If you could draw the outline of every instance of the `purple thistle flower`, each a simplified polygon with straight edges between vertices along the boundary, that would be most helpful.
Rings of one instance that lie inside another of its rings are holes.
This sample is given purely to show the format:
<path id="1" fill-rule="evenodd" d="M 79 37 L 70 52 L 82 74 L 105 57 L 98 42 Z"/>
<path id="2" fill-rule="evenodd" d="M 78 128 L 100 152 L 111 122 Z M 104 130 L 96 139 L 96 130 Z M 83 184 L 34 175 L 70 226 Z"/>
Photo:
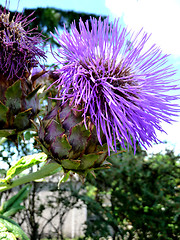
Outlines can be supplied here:
<path id="1" fill-rule="evenodd" d="M 13 81 L 20 78 L 27 77 L 30 73 L 31 69 L 39 64 L 39 60 L 42 58 L 46 59 L 45 52 L 39 47 L 40 43 L 42 43 L 41 34 L 34 32 L 35 29 L 29 29 L 25 30 L 28 26 L 34 19 L 28 20 L 31 15 L 25 18 L 22 14 L 16 12 L 13 17 L 10 16 L 10 12 L 5 8 L 0 10 L 0 74 L 4 76 L 7 80 L 13 79 Z"/>
<path id="2" fill-rule="evenodd" d="M 176 115 L 179 110 L 177 104 L 170 102 L 179 98 L 166 92 L 177 89 L 177 85 L 173 84 L 173 77 L 176 72 L 171 66 L 167 65 L 168 55 L 164 55 L 159 48 L 154 45 L 146 51 L 145 44 L 149 38 L 148 34 L 140 32 L 135 36 L 119 25 L 118 19 L 113 24 L 109 24 L 109 18 L 103 21 L 90 18 L 90 22 L 83 23 L 80 19 L 78 32 L 74 22 L 71 26 L 71 34 L 66 30 L 60 35 L 56 29 L 57 37 L 52 34 L 57 41 L 61 46 L 56 54 L 53 54 L 61 68 L 57 71 L 61 77 L 52 84 L 57 84 L 58 92 L 56 99 L 66 101 L 71 99 L 74 109 L 81 109 L 85 120 L 88 115 L 96 128 L 97 134 L 100 144 L 101 142 L 100 132 L 103 132 L 106 137 L 109 150 L 117 151 L 116 144 L 118 140 L 123 148 L 126 148 L 126 144 L 131 145 L 136 149 L 136 140 L 144 147 L 151 146 L 152 142 L 158 142 L 155 130 L 164 131 L 161 126 L 161 121 L 172 122 L 171 117 Z"/>

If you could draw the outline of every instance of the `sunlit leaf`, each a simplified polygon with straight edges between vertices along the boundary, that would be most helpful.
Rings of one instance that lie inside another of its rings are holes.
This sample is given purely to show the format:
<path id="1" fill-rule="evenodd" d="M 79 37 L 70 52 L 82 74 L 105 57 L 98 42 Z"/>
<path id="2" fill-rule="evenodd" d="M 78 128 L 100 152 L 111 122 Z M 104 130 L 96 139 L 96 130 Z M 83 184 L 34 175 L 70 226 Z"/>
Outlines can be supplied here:
<path id="1" fill-rule="evenodd" d="M 7 172 L 6 178 L 4 179 L 0 179 L 0 183 L 5 183 L 10 181 L 14 176 L 18 175 L 25 170 L 35 165 L 45 162 L 47 158 L 47 156 L 46 154 L 42 152 L 42 153 L 35 154 L 22 157 L 19 161 L 14 164 Z"/>
<path id="2" fill-rule="evenodd" d="M 17 223 L 13 221 L 13 220 L 6 217 L 0 215 L 0 239 L 7 239 L 12 240 L 16 239 L 25 240 L 29 240 L 29 239 Z"/>

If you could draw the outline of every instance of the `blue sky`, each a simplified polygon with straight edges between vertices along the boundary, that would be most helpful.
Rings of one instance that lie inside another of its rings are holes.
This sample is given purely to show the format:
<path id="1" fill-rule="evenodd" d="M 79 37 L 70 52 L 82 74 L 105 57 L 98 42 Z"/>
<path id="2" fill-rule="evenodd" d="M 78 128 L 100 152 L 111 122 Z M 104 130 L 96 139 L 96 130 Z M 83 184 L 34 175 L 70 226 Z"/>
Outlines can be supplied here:
<path id="1" fill-rule="evenodd" d="M 18 10 L 21 11 L 25 8 L 47 7 L 53 7 L 62 9 L 67 10 L 72 10 L 80 12 L 95 13 L 100 15 L 100 14 L 104 15 L 108 15 L 110 14 L 110 10 L 105 6 L 105 0 L 20 0 Z M 10 10 L 16 10 L 18 0 L 11 0 L 10 5 Z M 0 0 L 0 4 L 4 4 L 5 1 L 4 0 Z"/>
<path id="2" fill-rule="evenodd" d="M 179 26 L 180 20 L 180 0 L 20 0 L 18 8 L 18 11 L 22 11 L 25 8 L 50 7 L 53 7 L 65 10 L 73 10 L 79 12 L 93 13 L 100 15 L 109 15 L 111 20 L 116 17 L 123 17 L 123 20 L 128 27 L 134 31 L 137 31 L 143 27 L 146 32 L 152 33 L 151 39 L 152 43 L 156 43 L 162 50 L 165 53 L 171 54 L 170 61 L 177 70 L 177 74 L 176 78 L 180 79 L 180 30 Z M 176 153 L 180 153 L 180 140 L 179 136 L 180 130 L 180 121 L 178 118 L 178 122 L 174 123 L 173 125 L 163 124 L 163 126 L 168 135 L 158 133 L 160 140 L 168 140 L 167 148 L 175 148 Z M 9 10 L 17 10 L 18 0 L 11 0 Z M 156 145 L 148 150 L 151 152 L 154 151 L 159 151 L 166 146 Z M 4 5 L 5 0 L 0 0 L 0 4 Z"/>

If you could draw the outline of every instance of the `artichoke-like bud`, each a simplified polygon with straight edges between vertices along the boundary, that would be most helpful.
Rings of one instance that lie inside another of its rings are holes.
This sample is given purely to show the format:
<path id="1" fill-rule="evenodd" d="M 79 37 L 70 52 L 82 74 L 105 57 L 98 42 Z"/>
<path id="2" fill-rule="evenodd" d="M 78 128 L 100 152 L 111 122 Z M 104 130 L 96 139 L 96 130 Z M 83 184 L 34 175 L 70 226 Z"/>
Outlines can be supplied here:
<path id="1" fill-rule="evenodd" d="M 25 29 L 31 21 L 30 21 L 21 14 L 17 13 L 11 17 L 10 12 L 5 9 L 0 9 L 0 137 L 7 137 L 15 141 L 18 133 L 30 127 L 31 124 L 30 119 L 35 117 L 39 110 L 37 95 L 37 92 L 41 86 L 36 86 L 35 80 L 45 72 L 43 71 L 32 76 L 32 70 L 39 65 L 39 59 L 44 58 L 45 60 L 45 54 L 39 45 L 42 41 L 40 34 L 28 29 L 26 31 Z"/>
<path id="2" fill-rule="evenodd" d="M 52 111 L 48 113 L 40 123 L 38 131 L 38 141 L 41 143 L 43 151 L 52 159 L 60 164 L 63 168 L 65 172 L 71 170 L 81 175 L 86 176 L 89 171 L 93 173 L 93 170 L 104 168 L 107 168 L 111 165 L 105 160 L 108 154 L 107 145 L 104 140 L 100 146 L 98 139 L 96 131 L 95 126 L 90 120 L 90 118 L 86 117 L 86 123 L 84 123 L 84 118 L 82 117 L 82 113 L 75 109 L 68 103 L 61 106 L 56 106 Z"/>
<path id="3" fill-rule="evenodd" d="M 21 80 L 17 80 L 10 86 L 4 91 L 4 97 L 2 94 L 0 97 L 0 137 L 7 137 L 12 140 L 16 141 L 17 135 L 20 132 L 29 128 L 31 125 L 30 119 L 34 118 L 39 111 L 39 103 L 37 95 L 37 91 L 39 90 L 40 86 L 40 85 L 34 88 L 32 84 L 31 88 L 25 94 L 23 86 L 23 81 Z"/>

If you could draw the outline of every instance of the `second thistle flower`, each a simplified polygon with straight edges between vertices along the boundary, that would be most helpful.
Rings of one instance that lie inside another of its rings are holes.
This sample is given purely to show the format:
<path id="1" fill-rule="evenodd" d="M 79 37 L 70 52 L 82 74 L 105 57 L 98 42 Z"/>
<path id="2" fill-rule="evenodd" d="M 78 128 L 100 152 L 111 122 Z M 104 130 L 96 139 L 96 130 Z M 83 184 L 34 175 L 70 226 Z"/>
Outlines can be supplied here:
<path id="1" fill-rule="evenodd" d="M 58 90 L 57 99 L 63 102 L 71 100 L 71 104 L 74 109 L 81 107 L 82 114 L 85 123 L 88 116 L 96 128 L 98 140 L 101 144 L 101 133 L 103 132 L 107 142 L 109 150 L 116 151 L 116 144 L 118 140 L 123 148 L 126 148 L 126 143 L 135 147 L 137 141 L 144 146 L 150 146 L 152 142 L 157 142 L 156 130 L 163 131 L 161 124 L 162 120 L 169 123 L 178 110 L 177 105 L 171 101 L 178 98 L 169 94 L 168 91 L 177 89 L 177 86 L 172 84 L 175 72 L 173 68 L 167 65 L 168 56 L 163 54 L 159 48 L 154 45 L 147 50 L 146 43 L 149 38 L 148 34 L 140 32 L 136 36 L 132 35 L 115 20 L 113 24 L 109 24 L 109 19 L 103 20 L 91 19 L 84 24 L 80 19 L 78 30 L 74 22 L 72 25 L 70 34 L 66 29 L 61 36 L 57 31 L 57 36 L 53 35 L 61 47 L 58 49 L 58 53 L 53 54 L 61 68 L 57 70 L 61 77 L 53 83 L 57 85 Z"/>
<path id="2" fill-rule="evenodd" d="M 42 49 L 42 40 L 41 35 L 32 29 L 27 28 L 33 20 L 28 20 L 31 15 L 25 18 L 21 13 L 16 12 L 13 16 L 7 8 L 0 8 L 0 137 L 7 137 L 17 143 L 17 135 L 21 132 L 29 128 L 31 125 L 30 119 L 33 119 L 39 111 L 39 102 L 37 96 L 37 92 L 41 86 L 36 86 L 35 80 L 45 72 L 42 71 L 32 77 L 32 69 L 40 65 L 40 59 L 46 59 L 45 53 Z"/>

